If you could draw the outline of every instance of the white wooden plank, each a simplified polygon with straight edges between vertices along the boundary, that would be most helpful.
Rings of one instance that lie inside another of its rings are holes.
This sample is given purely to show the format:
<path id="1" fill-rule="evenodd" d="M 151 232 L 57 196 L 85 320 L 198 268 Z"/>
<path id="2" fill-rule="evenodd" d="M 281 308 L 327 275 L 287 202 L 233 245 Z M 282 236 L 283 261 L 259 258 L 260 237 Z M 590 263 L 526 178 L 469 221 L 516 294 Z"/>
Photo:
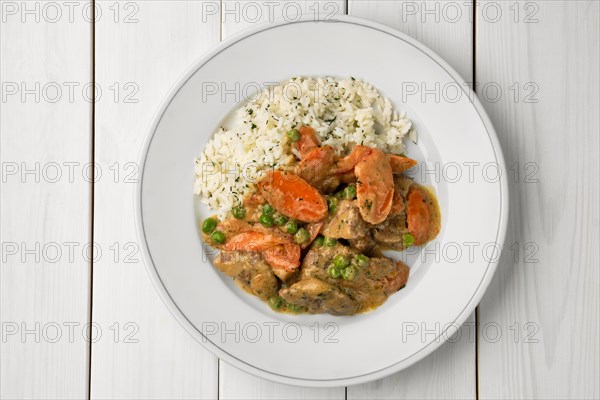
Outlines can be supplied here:
<path id="1" fill-rule="evenodd" d="M 105 177 L 95 186 L 95 240 L 103 247 L 104 255 L 94 266 L 93 315 L 95 321 L 104 328 L 119 323 L 119 340 L 112 340 L 116 327 L 108 331 L 112 338 L 93 345 L 91 398 L 216 398 L 218 380 L 217 359 L 192 338 L 177 322 L 164 305 L 149 278 L 139 252 L 134 217 L 134 183 L 139 177 L 136 165 L 153 116 L 174 83 L 196 60 L 219 41 L 219 14 L 214 12 L 215 1 L 143 1 L 116 3 L 112 1 L 98 1 L 104 16 L 96 25 L 96 78 L 104 96 L 96 106 L 96 158 Z M 114 98 L 118 87 L 119 97 Z M 115 180 L 115 170 L 120 172 Z"/>
<path id="2" fill-rule="evenodd" d="M 371 383 L 347 387 L 347 399 L 471 399 L 476 398 L 475 375 L 476 362 L 475 349 L 476 328 L 473 315 L 461 328 L 460 333 L 423 360 L 407 369 L 383 379 Z M 431 331 L 435 332 L 435 328 L 431 327 Z"/>
<path id="3" fill-rule="evenodd" d="M 400 0 L 396 1 L 378 0 L 374 1 L 366 0 L 348 0 L 348 11 L 349 15 L 366 18 L 393 27 L 415 38 L 433 50 L 445 60 L 468 82 L 472 82 L 473 38 L 473 6 L 471 1 L 450 1 L 434 0 L 416 1 Z"/>
<path id="4" fill-rule="evenodd" d="M 345 387 L 333 388 L 320 388 L 291 386 L 272 382 L 268 380 L 262 379 L 246 373 L 220 360 L 219 399 L 237 399 L 241 400 L 256 399 L 266 400 L 271 399 L 276 400 L 319 399 L 345 399 Z"/>
<path id="5" fill-rule="evenodd" d="M 90 2 L 72 2 L 70 6 L 80 11 L 70 19 L 64 6 L 45 7 L 43 2 L 5 2 L 0 3 L 2 22 L 0 26 L 0 75 L 2 98 L 0 104 L 0 146 L 2 173 L 0 199 L 2 256 L 0 272 L 0 312 L 2 324 L 2 339 L 0 343 L 0 398 L 78 399 L 87 397 L 88 371 L 88 344 L 81 335 L 89 319 L 90 262 L 82 253 L 82 249 L 90 240 L 90 221 L 91 185 L 81 174 L 84 165 L 90 162 L 91 130 L 91 104 L 82 93 L 82 88 L 91 81 L 91 23 L 81 17 L 81 11 Z M 74 172 L 69 179 L 69 164 Z M 69 247 L 75 251 L 69 256 Z"/>
<path id="6" fill-rule="evenodd" d="M 599 232 L 599 116 L 599 3 L 595 1 L 536 1 L 532 2 L 481 2 L 477 14 L 477 75 L 482 87 L 491 83 L 504 91 L 502 96 L 491 95 L 484 103 L 497 129 L 509 169 L 511 201 L 509 232 L 502 262 L 491 286 L 480 306 L 479 394 L 481 398 L 599 398 L 599 259 L 598 254 Z M 486 332 L 483 326 L 497 326 Z M 498 339 L 496 331 L 503 333 Z"/>
<path id="7" fill-rule="evenodd" d="M 296 21 L 303 17 L 307 17 L 321 21 L 329 21 L 334 20 L 336 15 L 341 15 L 346 13 L 346 4 L 345 0 L 280 0 L 274 1 L 266 0 L 254 1 L 232 0 L 222 0 L 221 16 L 223 40 L 236 33 L 248 28 L 262 24 L 268 24 L 280 20 L 292 22 Z"/>
<path id="8" fill-rule="evenodd" d="M 350 0 L 348 4 L 349 15 L 370 19 L 393 27 L 419 40 L 443 57 L 467 82 L 472 81 L 472 9 L 469 2 L 419 1 L 376 1 Z M 476 397 L 476 391 L 475 318 L 473 314 L 468 319 L 462 329 L 460 339 L 453 343 L 446 343 L 428 357 L 412 367 L 385 379 L 363 385 L 348 387 L 348 399 L 393 398 L 458 398 L 463 399 Z"/>
<path id="9" fill-rule="evenodd" d="M 341 0 L 309 0 L 293 1 L 289 0 L 279 1 L 249 2 L 234 0 L 224 0 L 222 6 L 222 27 L 223 39 L 250 27 L 260 24 L 268 24 L 280 19 L 293 21 L 302 16 L 309 16 L 323 20 L 332 18 L 337 14 L 345 14 L 345 2 Z M 304 388 L 279 384 L 249 375 L 220 360 L 219 398 L 224 399 L 343 399 L 345 395 L 345 387 L 324 389 L 314 388 Z"/>

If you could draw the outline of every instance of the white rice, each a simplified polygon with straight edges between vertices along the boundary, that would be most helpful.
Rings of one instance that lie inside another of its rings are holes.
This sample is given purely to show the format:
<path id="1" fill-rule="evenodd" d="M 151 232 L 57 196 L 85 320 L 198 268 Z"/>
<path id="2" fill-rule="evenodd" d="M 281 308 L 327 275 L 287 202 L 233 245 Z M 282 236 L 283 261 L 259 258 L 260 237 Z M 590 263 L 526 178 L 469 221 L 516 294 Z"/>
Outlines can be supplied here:
<path id="1" fill-rule="evenodd" d="M 291 143 L 286 134 L 290 129 L 305 125 L 314 128 L 322 145 L 331 145 L 340 154 L 346 154 L 356 143 L 378 148 L 385 152 L 399 154 L 404 152 L 403 137 L 411 132 L 412 124 L 405 114 L 394 111 L 391 102 L 368 83 L 352 78 L 341 80 L 329 77 L 324 78 L 295 77 L 279 85 L 265 89 L 240 107 L 231 126 L 221 127 L 207 144 L 205 150 L 196 161 L 194 192 L 213 210 L 222 217 L 248 194 L 255 191 L 255 184 L 268 169 L 275 168 L 284 168 L 294 162 Z"/>

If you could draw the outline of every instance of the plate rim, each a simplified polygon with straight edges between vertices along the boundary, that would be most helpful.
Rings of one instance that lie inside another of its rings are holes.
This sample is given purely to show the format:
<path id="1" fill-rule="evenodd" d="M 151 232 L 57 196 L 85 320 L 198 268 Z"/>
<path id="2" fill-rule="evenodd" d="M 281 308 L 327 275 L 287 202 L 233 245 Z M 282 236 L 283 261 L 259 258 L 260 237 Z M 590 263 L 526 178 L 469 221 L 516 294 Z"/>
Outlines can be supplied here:
<path id="1" fill-rule="evenodd" d="M 205 64 L 229 47 L 250 36 L 286 25 L 308 23 L 345 23 L 373 29 L 392 36 L 416 48 L 445 70 L 452 79 L 470 96 L 471 102 L 486 130 L 498 165 L 501 171 L 506 171 L 506 165 L 498 137 L 490 119 L 477 96 L 463 78 L 443 59 L 427 46 L 406 34 L 386 25 L 363 18 L 345 15 L 337 15 L 333 20 L 327 21 L 316 20 L 310 16 L 305 16 L 295 21 L 286 21 L 282 19 L 269 24 L 263 24 L 243 30 L 224 40 L 193 62 L 171 87 L 153 116 L 145 135 L 138 160 L 141 173 L 134 192 L 134 216 L 136 231 L 147 273 L 162 301 L 181 326 L 201 345 L 214 355 L 239 369 L 256 376 L 280 383 L 306 387 L 335 387 L 362 384 L 386 377 L 409 367 L 426 357 L 446 342 L 465 321 L 478 305 L 490 284 L 500 260 L 498 259 L 489 261 L 482 279 L 469 301 L 455 320 L 441 334 L 445 339 L 432 341 L 408 357 L 381 369 L 361 375 L 338 379 L 319 380 L 299 378 L 276 374 L 254 366 L 226 352 L 206 338 L 187 318 L 177 305 L 162 282 L 150 253 L 143 225 L 142 194 L 147 155 L 157 128 L 165 112 L 178 93 L 192 76 Z M 509 192 L 507 176 L 504 172 L 499 180 L 500 188 L 500 209 L 499 224 L 497 228 L 497 244 L 502 247 L 505 242 L 509 212 Z"/>

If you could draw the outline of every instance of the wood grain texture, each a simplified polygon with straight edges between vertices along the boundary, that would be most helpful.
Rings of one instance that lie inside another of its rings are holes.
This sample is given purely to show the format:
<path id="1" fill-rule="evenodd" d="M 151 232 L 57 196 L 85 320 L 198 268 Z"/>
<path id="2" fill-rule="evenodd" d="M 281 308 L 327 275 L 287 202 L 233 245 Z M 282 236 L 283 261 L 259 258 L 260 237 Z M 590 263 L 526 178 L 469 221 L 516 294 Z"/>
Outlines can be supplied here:
<path id="1" fill-rule="evenodd" d="M 480 307 L 479 398 L 599 398 L 599 259 L 598 255 L 599 233 L 599 94 L 599 3 L 595 1 L 539 1 L 525 3 L 483 2 L 477 14 L 477 75 L 482 88 L 487 84 L 497 85 L 503 91 L 501 96 L 492 95 L 484 104 L 497 130 L 509 169 L 511 211 L 508 234 L 501 265 Z M 493 9 L 501 5 L 501 16 Z"/>
<path id="2" fill-rule="evenodd" d="M 448 62 L 468 83 L 472 76 L 472 10 L 461 2 L 453 2 L 459 11 L 452 15 L 445 2 L 439 1 L 416 2 L 412 1 L 383 1 L 375 2 L 360 0 L 349 0 L 349 15 L 365 18 L 391 26 L 417 39 L 436 52 Z M 453 343 L 446 343 L 425 359 L 413 366 L 390 377 L 368 384 L 348 387 L 348 399 L 395 398 L 435 398 L 444 399 L 455 398 L 459 399 L 476 398 L 476 389 L 475 318 L 472 314 L 461 329 L 460 339 Z"/>
<path id="3" fill-rule="evenodd" d="M 216 2 L 190 1 L 138 1 L 128 8 L 121 2 L 118 20 L 112 8 L 116 2 L 100 2 L 106 17 L 96 24 L 96 79 L 106 95 L 96 106 L 96 159 L 106 176 L 95 186 L 95 240 L 106 249 L 105 256 L 94 265 L 93 319 L 104 328 L 119 323 L 120 338 L 115 341 L 113 328 L 110 340 L 99 341 L 92 348 L 92 398 L 217 398 L 217 359 L 192 338 L 178 323 L 165 306 L 150 280 L 140 254 L 134 215 L 133 195 L 136 181 L 139 177 L 137 164 L 154 115 L 172 86 L 194 62 L 219 41 L 219 18 L 212 7 Z M 119 98 L 115 98 L 114 86 L 116 82 L 119 89 Z M 115 243 L 120 253 L 115 257 Z M 115 179 L 115 169 L 119 171 L 119 178 Z"/>
<path id="4" fill-rule="evenodd" d="M 220 360 L 219 393 L 219 399 L 236 399 L 243 400 L 252 399 L 277 400 L 318 399 L 336 399 L 343 400 L 345 397 L 345 387 L 333 388 L 319 388 L 291 386 L 272 382 L 268 380 L 262 379 L 246 373 Z"/>
<path id="5" fill-rule="evenodd" d="M 82 335 L 89 318 L 90 263 L 82 249 L 90 240 L 90 200 L 91 186 L 80 173 L 91 157 L 91 108 L 89 100 L 82 93 L 82 88 L 91 81 L 91 24 L 78 15 L 71 20 L 44 13 L 40 4 L 27 3 L 28 14 L 24 12 L 26 2 L 3 2 L 0 29 L 0 79 L 2 83 L 0 110 L 0 154 L 2 169 L 0 196 L 2 259 L 0 270 L 0 319 L 2 323 L 2 339 L 0 343 L 0 398 L 78 399 L 87 396 L 88 370 L 88 344 Z M 73 6 L 81 10 L 88 2 L 74 2 Z M 69 179 L 69 164 L 74 172 Z M 71 97 L 68 84 L 74 89 Z"/>
<path id="6" fill-rule="evenodd" d="M 253 377 L 218 360 L 192 339 L 175 321 L 154 290 L 141 259 L 133 215 L 133 193 L 141 148 L 154 112 L 178 77 L 199 57 L 220 40 L 251 26 L 279 18 L 295 18 L 296 2 L 305 13 L 325 18 L 332 12 L 345 12 L 345 0 L 313 0 L 271 2 L 272 15 L 263 3 L 257 16 L 255 2 L 222 0 L 180 1 L 145 0 L 121 2 L 96 1 L 100 14 L 96 23 L 96 66 L 97 94 L 95 136 L 97 169 L 94 239 L 97 244 L 93 278 L 93 316 L 89 316 L 90 266 L 82 247 L 90 242 L 91 187 L 83 168 L 91 159 L 91 102 L 83 86 L 91 81 L 91 25 L 80 13 L 90 2 L 76 2 L 72 21 L 66 3 L 58 2 L 63 18 L 52 23 L 53 13 L 40 2 L 3 2 L 0 29 L 0 155 L 2 166 L 0 209 L 2 256 L 0 271 L 0 317 L 3 335 L 0 344 L 0 398 L 87 398 L 90 373 L 92 398 L 345 398 L 345 388 L 321 389 L 289 387 Z M 599 376 L 599 181 L 599 3 L 595 0 L 506 2 L 480 1 L 476 13 L 477 38 L 472 36 L 471 2 L 348 0 L 348 13 L 390 25 L 420 40 L 442 56 L 469 82 L 472 78 L 472 45 L 475 40 L 478 92 L 497 129 L 509 170 L 511 212 L 508 236 L 501 264 L 479 310 L 478 392 L 480 398 L 600 398 Z M 347 398 L 475 398 L 475 348 L 471 316 L 458 343 L 448 343 L 420 363 L 384 380 L 347 388 Z M 83 327 L 93 317 L 96 335 L 88 371 L 88 345 Z M 23 98 L 22 87 L 33 89 L 38 81 L 41 87 Z M 63 252 L 58 262 L 53 262 L 56 247 Z M 63 176 L 53 184 L 55 167 Z M 57 85 L 62 91 L 59 100 L 54 102 Z M 40 171 L 22 176 L 23 168 Z M 72 259 L 69 255 L 69 246 L 76 246 Z M 55 340 L 56 324 L 61 336 Z"/>
<path id="7" fill-rule="evenodd" d="M 349 15 L 366 18 L 392 27 L 418 40 L 430 48 L 450 64 L 463 78 L 467 82 L 472 82 L 473 38 L 473 9 L 470 1 L 449 1 L 436 0 L 414 1 L 392 1 L 348 0 L 348 11 Z"/>
<path id="8" fill-rule="evenodd" d="M 293 21 L 300 16 L 310 16 L 316 19 L 326 19 L 338 14 L 345 14 L 345 2 L 338 0 L 303 0 L 299 1 L 295 0 L 255 2 L 248 2 L 232 0 L 224 0 L 222 11 L 222 27 L 223 39 L 250 27 L 260 24 L 268 24 L 280 19 Z M 313 388 L 304 388 L 279 384 L 247 374 L 220 360 L 219 389 L 219 398 L 224 399 L 345 399 L 345 387 L 325 389 Z"/>
<path id="9" fill-rule="evenodd" d="M 222 0 L 222 10 L 221 14 L 222 30 L 222 38 L 225 39 L 248 28 L 259 25 L 272 23 L 281 20 L 292 22 L 304 17 L 309 17 L 315 20 L 324 21 L 330 20 L 336 16 L 346 14 L 346 4 L 345 0 L 280 0 L 272 1 L 268 0 L 254 1 L 249 2 L 241 0 Z"/>

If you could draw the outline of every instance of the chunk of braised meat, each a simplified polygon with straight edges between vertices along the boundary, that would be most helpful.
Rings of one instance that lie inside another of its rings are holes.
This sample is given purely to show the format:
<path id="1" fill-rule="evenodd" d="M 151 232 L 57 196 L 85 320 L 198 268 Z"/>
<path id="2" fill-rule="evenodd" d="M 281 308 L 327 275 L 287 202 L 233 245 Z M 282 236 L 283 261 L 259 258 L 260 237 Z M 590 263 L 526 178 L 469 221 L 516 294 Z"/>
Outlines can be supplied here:
<path id="1" fill-rule="evenodd" d="M 301 126 L 299 129 L 300 135 L 300 139 L 294 144 L 299 153 L 301 158 L 303 158 L 309 153 L 316 148 L 319 147 L 319 142 L 316 136 L 316 133 L 312 127 L 306 126 Z"/>
<path id="2" fill-rule="evenodd" d="M 377 244 L 373 238 L 372 230 L 369 230 L 366 234 L 355 239 L 349 239 L 348 241 L 350 245 L 362 253 L 367 255 L 371 253 L 375 248 Z"/>
<path id="3" fill-rule="evenodd" d="M 381 223 L 374 226 L 372 233 L 373 238 L 376 243 L 393 249 L 400 250 L 404 250 L 404 234 L 409 233 L 406 220 L 406 209 L 405 200 L 410 189 L 414 184 L 413 180 L 401 175 L 394 175 L 394 193 L 392 209 L 387 219 Z"/>
<path id="4" fill-rule="evenodd" d="M 334 150 L 331 146 L 315 147 L 304 156 L 296 167 L 296 173 L 310 184 L 322 192 L 326 193 L 335 190 L 340 181 L 331 180 L 332 173 L 332 169 L 335 164 L 336 159 Z"/>
<path id="5" fill-rule="evenodd" d="M 328 194 L 333 192 L 342 184 L 348 184 L 356 182 L 356 178 L 353 172 L 348 173 L 340 173 L 327 176 L 323 181 L 321 185 L 322 192 Z"/>
<path id="6" fill-rule="evenodd" d="M 369 228 L 368 224 L 362 219 L 356 200 L 342 200 L 337 205 L 335 213 L 331 216 L 329 218 L 322 231 L 323 235 L 327 237 L 339 239 L 357 239 L 368 234 Z"/>
<path id="7" fill-rule="evenodd" d="M 403 262 L 399 261 L 395 262 L 387 258 L 381 258 L 373 257 L 371 260 L 368 270 L 371 278 L 380 280 L 383 284 L 383 289 L 387 296 L 399 290 L 405 286 L 408 280 L 410 269 Z"/>
<path id="8" fill-rule="evenodd" d="M 339 288 L 314 277 L 310 277 L 301 280 L 287 288 L 283 288 L 280 292 L 280 296 L 289 303 L 305 307 L 309 313 L 329 313 L 335 315 L 350 315 L 356 313 L 360 307 L 359 303 L 343 292 Z"/>
<path id="9" fill-rule="evenodd" d="M 307 224 L 305 227 L 309 235 L 307 240 L 302 244 L 301 243 L 301 248 L 304 249 L 310 246 L 317 237 L 322 231 L 325 225 L 325 221 L 319 221 L 321 222 L 311 223 Z"/>
<path id="10" fill-rule="evenodd" d="M 372 231 L 373 238 L 376 243 L 392 249 L 401 250 L 405 249 L 404 242 L 404 235 L 409 233 L 406 221 L 406 215 L 402 212 L 401 214 L 388 218 L 382 223 L 375 226 Z"/>
<path id="11" fill-rule="evenodd" d="M 406 286 L 409 276 L 410 271 L 409 267 L 400 261 L 399 260 L 396 264 L 398 268 L 396 273 L 385 277 L 384 280 L 384 291 L 388 296 L 398 291 Z"/>
<path id="12" fill-rule="evenodd" d="M 392 206 L 389 213 L 388 218 L 396 216 L 405 211 L 405 203 L 400 192 L 397 188 L 394 188 L 394 192 L 392 202 Z"/>
<path id="13" fill-rule="evenodd" d="M 390 259 L 383 257 L 374 257 L 370 258 L 367 266 L 358 267 L 354 265 L 355 273 L 351 279 L 331 276 L 329 269 L 336 257 L 343 257 L 349 264 L 360 253 L 352 247 L 337 244 L 331 247 L 323 246 L 314 246 L 306 255 L 302 263 L 299 281 L 290 287 L 295 289 L 296 296 L 294 300 L 301 299 L 302 292 L 306 297 L 302 303 L 295 303 L 289 296 L 289 291 L 285 289 L 280 290 L 280 295 L 293 304 L 305 305 L 311 313 L 325 312 L 347 315 L 372 309 L 382 304 L 387 298 L 389 294 L 395 292 L 406 283 L 403 264 L 399 264 Z M 314 295 L 314 291 L 301 291 L 301 289 L 324 290 L 328 286 L 333 288 L 359 304 L 357 308 L 351 311 L 351 307 L 337 308 L 335 312 L 330 311 L 333 306 L 331 302 L 338 301 L 342 298 L 337 292 L 324 295 L 327 301 L 319 300 L 311 302 L 310 298 Z M 318 285 L 315 279 L 324 283 Z M 305 282 L 309 283 L 305 287 Z"/>
<path id="14" fill-rule="evenodd" d="M 330 146 L 324 146 L 320 147 L 314 129 L 306 126 L 300 127 L 300 139 L 295 145 L 301 159 L 295 170 L 295 173 L 323 193 L 329 193 L 335 190 L 340 184 L 340 179 L 335 175 L 334 170 L 336 163 L 336 158 L 334 149 Z"/>
<path id="15" fill-rule="evenodd" d="M 413 180 L 403 175 L 394 175 L 394 187 L 395 189 L 403 199 L 407 199 L 406 198 L 411 187 L 415 184 Z"/>
<path id="16" fill-rule="evenodd" d="M 339 169 L 338 165 L 339 159 L 335 155 L 334 149 L 330 146 L 316 147 L 306 154 L 304 156 L 296 167 L 295 171 L 297 175 L 301 177 L 323 193 L 332 193 L 343 183 L 353 183 L 357 181 L 353 171 L 345 172 L 337 172 Z"/>
<path id="17" fill-rule="evenodd" d="M 273 247 L 261 253 L 263 257 L 272 268 L 275 275 L 284 282 L 288 282 L 297 276 L 298 272 L 298 268 L 295 267 L 300 259 L 301 252 L 299 246 L 295 244 L 289 244 L 287 245 L 281 245 Z"/>
<path id="18" fill-rule="evenodd" d="M 327 246 L 313 246 L 305 256 L 302 262 L 300 279 L 302 279 L 315 276 L 326 281 L 330 281 L 330 277 L 327 270 L 336 255 L 342 255 L 350 258 L 360 252 L 347 246 L 344 246 L 338 243 L 331 247 Z M 340 281 L 336 279 L 330 282 L 337 284 Z"/>
<path id="19" fill-rule="evenodd" d="M 228 276 L 232 277 L 238 286 L 261 299 L 266 300 L 273 296 L 277 295 L 279 288 L 279 283 L 271 268 L 257 252 L 245 252 L 241 251 L 227 252 L 223 251 L 215 260 L 215 266 Z"/>

